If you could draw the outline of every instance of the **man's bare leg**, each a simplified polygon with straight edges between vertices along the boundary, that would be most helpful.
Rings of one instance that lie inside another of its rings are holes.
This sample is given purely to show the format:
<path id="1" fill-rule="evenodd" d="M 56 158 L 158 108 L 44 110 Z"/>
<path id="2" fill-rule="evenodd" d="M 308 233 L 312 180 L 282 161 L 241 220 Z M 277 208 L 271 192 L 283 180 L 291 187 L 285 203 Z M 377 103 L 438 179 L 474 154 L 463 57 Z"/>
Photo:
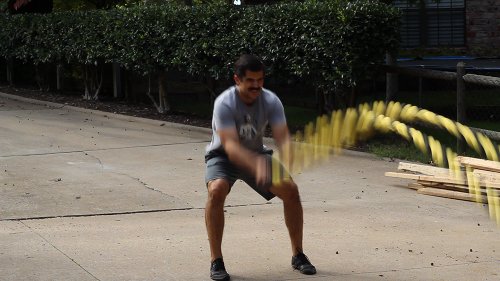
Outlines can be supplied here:
<path id="1" fill-rule="evenodd" d="M 279 185 L 271 187 L 270 191 L 283 200 L 285 221 L 289 234 L 292 246 L 292 267 L 300 271 L 301 273 L 309 275 L 316 274 L 316 268 L 311 263 L 308 258 L 304 255 L 302 246 L 303 240 L 303 211 L 297 185 L 293 182 L 286 182 Z"/>
<path id="2" fill-rule="evenodd" d="M 220 179 L 212 180 L 208 185 L 208 196 L 205 211 L 205 219 L 207 232 L 210 246 L 211 256 L 211 261 L 222 257 L 222 252 L 221 248 L 224 226 L 224 205 L 225 199 L 230 189 L 229 184 L 226 180 Z"/>
<path id="3" fill-rule="evenodd" d="M 303 211 L 297 186 L 294 182 L 283 183 L 283 184 L 271 187 L 270 191 L 281 199 L 283 200 L 284 208 L 284 213 L 285 221 L 289 234 L 292 248 L 292 252 L 294 256 L 302 252 L 303 234 Z"/>

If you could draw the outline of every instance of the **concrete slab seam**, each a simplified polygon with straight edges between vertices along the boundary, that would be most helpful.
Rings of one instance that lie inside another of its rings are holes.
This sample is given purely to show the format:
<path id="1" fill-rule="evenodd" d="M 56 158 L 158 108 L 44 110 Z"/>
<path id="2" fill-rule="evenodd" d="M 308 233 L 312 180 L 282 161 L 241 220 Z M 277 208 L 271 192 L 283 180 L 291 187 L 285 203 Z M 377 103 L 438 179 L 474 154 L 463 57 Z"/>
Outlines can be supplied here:
<path id="1" fill-rule="evenodd" d="M 35 231 L 28 225 L 21 221 L 20 223 L 24 225 L 27 228 L 33 233 L 39 237 L 51 246 L 57 251 L 63 255 L 70 260 L 84 271 L 91 276 L 96 280 L 100 281 L 100 280 L 72 258 L 65 253 L 54 245 L 44 237 L 42 235 Z"/>
<path id="2" fill-rule="evenodd" d="M 151 147 L 167 146 L 176 145 L 192 144 L 207 143 L 207 141 L 194 141 L 192 142 L 175 143 L 159 144 L 144 145 L 132 146 L 119 147 L 105 148 L 95 149 L 83 150 L 63 151 L 57 152 L 35 153 L 23 154 L 1 155 L 0 154 L 0 158 L 15 157 L 25 157 L 34 156 L 55 155 L 60 154 L 83 153 L 87 153 L 97 151 L 106 151 L 124 149 L 142 148 Z"/>
<path id="3" fill-rule="evenodd" d="M 168 212 L 179 211 L 204 210 L 205 210 L 205 206 L 201 207 L 191 207 L 179 208 L 163 209 L 141 210 L 137 211 L 117 212 L 104 213 L 88 214 L 75 214 L 71 215 L 51 216 L 29 217 L 14 218 L 0 219 L 0 222 L 5 221 L 20 221 L 18 222 L 33 220 L 58 219 L 56 218 L 72 218 L 89 217 L 106 216 L 129 215 L 139 214 L 154 213 Z M 272 203 L 267 202 L 265 203 L 239 204 L 227 205 L 223 207 L 227 208 L 234 208 L 245 207 L 260 206 L 271 205 Z"/>

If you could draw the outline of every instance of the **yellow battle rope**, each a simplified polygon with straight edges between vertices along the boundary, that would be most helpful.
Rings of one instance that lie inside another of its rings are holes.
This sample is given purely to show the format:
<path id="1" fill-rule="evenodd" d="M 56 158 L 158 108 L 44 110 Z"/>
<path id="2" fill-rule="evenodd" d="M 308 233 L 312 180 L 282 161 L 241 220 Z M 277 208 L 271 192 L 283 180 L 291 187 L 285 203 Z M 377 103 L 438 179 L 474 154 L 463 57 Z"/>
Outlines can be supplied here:
<path id="1" fill-rule="evenodd" d="M 391 132 L 396 133 L 415 145 L 422 152 L 431 156 L 433 162 L 442 167 L 448 167 L 451 174 L 460 178 L 462 174 L 457 159 L 457 154 L 451 149 L 444 146 L 436 139 L 408 126 L 404 122 L 413 122 L 417 121 L 430 124 L 446 130 L 457 138 L 463 138 L 467 144 L 479 154 L 490 160 L 499 161 L 500 147 L 496 146 L 490 139 L 481 133 L 473 131 L 468 127 L 437 114 L 408 104 L 404 106 L 396 102 L 387 103 L 380 101 L 376 101 L 372 105 L 363 104 L 356 108 L 335 111 L 329 116 L 324 115 L 317 118 L 315 123 L 310 123 L 306 125 L 303 132 L 297 132 L 293 138 L 293 142 L 280 154 L 276 155 L 273 161 L 272 178 L 274 185 L 289 179 L 289 172 L 294 175 L 316 163 L 327 160 L 332 153 L 336 154 L 340 153 L 342 148 L 352 146 L 358 141 L 368 139 L 377 132 L 386 133 Z M 490 217 L 500 225 L 500 201 L 497 189 L 487 186 L 487 201 L 489 205 Z M 469 169 L 467 173 L 469 192 L 474 195 L 477 203 L 484 203 L 481 195 L 479 179 Z M 287 171 L 279 170 L 279 160 L 283 163 Z"/>

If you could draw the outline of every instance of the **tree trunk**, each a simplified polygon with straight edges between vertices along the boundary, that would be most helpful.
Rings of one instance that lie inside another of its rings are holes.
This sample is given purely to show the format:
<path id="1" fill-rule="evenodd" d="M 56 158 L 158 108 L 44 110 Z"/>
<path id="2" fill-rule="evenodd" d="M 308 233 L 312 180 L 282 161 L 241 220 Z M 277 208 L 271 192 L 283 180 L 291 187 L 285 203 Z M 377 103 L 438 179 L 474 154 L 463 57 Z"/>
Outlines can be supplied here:
<path id="1" fill-rule="evenodd" d="M 153 104 L 157 110 L 159 113 L 161 109 L 159 104 L 157 103 L 155 98 L 151 93 L 151 74 L 148 74 L 148 89 L 146 93 L 146 94 L 150 99 Z"/>
<path id="2" fill-rule="evenodd" d="M 167 96 L 166 85 L 166 81 L 167 75 L 165 70 L 161 70 L 159 73 L 158 77 L 159 89 L 159 113 L 165 113 L 169 111 L 170 111 L 170 106 L 168 102 Z"/>
<path id="3" fill-rule="evenodd" d="M 84 84 L 85 88 L 83 98 L 85 100 L 89 100 L 91 99 L 91 95 L 90 93 L 91 89 L 91 85 L 90 81 L 91 79 L 89 73 L 88 65 L 85 65 L 84 68 Z"/>
<path id="4" fill-rule="evenodd" d="M 97 66 L 89 65 L 84 65 L 84 79 L 85 91 L 82 99 L 89 100 L 98 100 L 100 92 L 102 87 L 103 79 L 103 71 L 102 67 L 99 62 Z"/>
<path id="5" fill-rule="evenodd" d="M 168 103 L 166 89 L 166 72 L 162 70 L 158 74 L 158 90 L 159 88 L 158 95 L 158 103 L 156 100 L 154 96 L 152 95 L 151 90 L 151 75 L 148 75 L 148 90 L 146 93 L 147 97 L 148 96 L 159 113 L 166 113 L 170 111 L 170 107 Z"/>
<path id="6" fill-rule="evenodd" d="M 36 65 L 35 66 L 35 80 L 39 88 L 39 91 L 43 91 L 43 78 L 41 76 L 40 66 L 38 64 Z"/>
<path id="7" fill-rule="evenodd" d="M 123 92 L 122 73 L 121 68 L 119 64 L 117 63 L 113 63 L 113 88 L 114 98 L 123 98 Z"/>
<path id="8" fill-rule="evenodd" d="M 57 91 L 62 91 L 64 86 L 63 72 L 64 68 L 62 63 L 58 63 L 57 65 L 56 74 L 56 87 Z"/>
<path id="9" fill-rule="evenodd" d="M 12 58 L 8 58 L 7 60 L 6 67 L 7 81 L 10 87 L 14 85 L 13 78 L 13 60 Z"/>
<path id="10" fill-rule="evenodd" d="M 209 104 L 212 106 L 217 96 L 216 91 L 215 93 L 216 87 L 217 82 L 213 77 L 209 76 L 207 78 L 207 89 L 209 97 Z"/>
<path id="11" fill-rule="evenodd" d="M 96 67 L 95 70 L 95 81 L 94 79 L 95 89 L 93 99 L 93 100 L 97 100 L 99 99 L 99 95 L 101 91 L 103 82 L 103 74 L 104 70 L 102 68 Z"/>
<path id="12" fill-rule="evenodd" d="M 49 91 L 50 89 L 50 72 L 49 65 L 45 64 L 39 64 L 35 65 L 35 81 L 36 81 L 40 91 Z"/>
<path id="13" fill-rule="evenodd" d="M 125 69 L 123 69 L 124 90 L 124 96 L 126 101 L 129 102 L 131 101 L 131 89 L 130 76 L 129 72 Z"/>

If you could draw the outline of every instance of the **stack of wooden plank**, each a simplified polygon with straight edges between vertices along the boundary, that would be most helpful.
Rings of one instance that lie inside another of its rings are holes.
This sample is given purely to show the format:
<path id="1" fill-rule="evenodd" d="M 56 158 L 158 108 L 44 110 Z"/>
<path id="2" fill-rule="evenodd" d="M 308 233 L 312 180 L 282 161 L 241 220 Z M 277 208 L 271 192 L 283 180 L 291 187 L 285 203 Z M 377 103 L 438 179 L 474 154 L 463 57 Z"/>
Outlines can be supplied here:
<path id="1" fill-rule="evenodd" d="M 418 193 L 455 199 L 484 203 L 498 202 L 498 197 L 500 193 L 500 162 L 490 161 L 481 159 L 459 156 L 457 160 L 460 166 L 460 171 L 453 171 L 449 169 L 441 168 L 428 165 L 400 162 L 398 168 L 401 172 L 387 172 L 385 176 L 417 180 L 407 186 L 410 188 L 416 189 Z"/>

